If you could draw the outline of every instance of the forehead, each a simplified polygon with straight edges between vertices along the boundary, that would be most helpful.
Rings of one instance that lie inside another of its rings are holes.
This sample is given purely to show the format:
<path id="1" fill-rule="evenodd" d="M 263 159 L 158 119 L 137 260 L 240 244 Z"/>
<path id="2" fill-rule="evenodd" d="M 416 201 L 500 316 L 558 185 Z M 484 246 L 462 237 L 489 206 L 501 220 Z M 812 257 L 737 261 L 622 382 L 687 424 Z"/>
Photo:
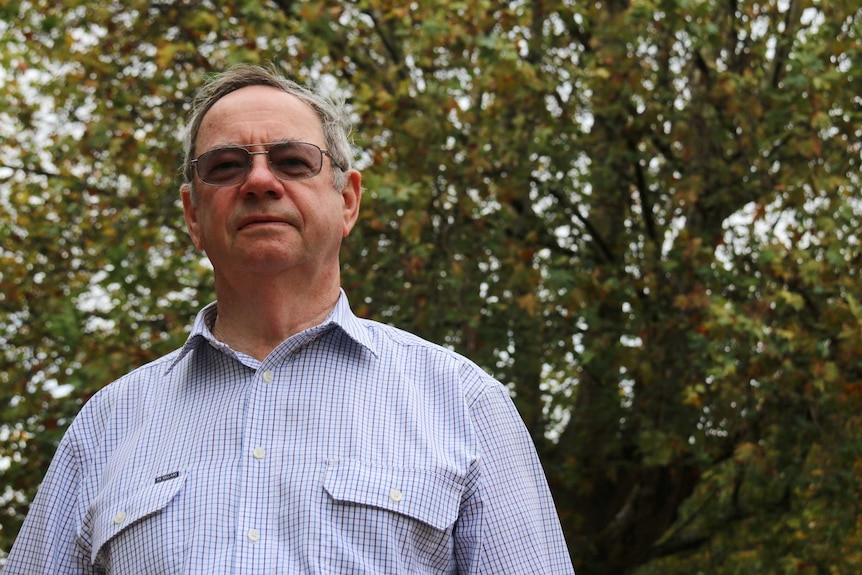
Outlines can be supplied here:
<path id="1" fill-rule="evenodd" d="M 322 122 L 311 106 L 293 95 L 269 86 L 249 86 L 230 93 L 218 100 L 205 114 L 197 136 L 196 147 L 199 153 L 220 145 L 237 144 L 250 144 L 291 139 L 301 140 L 323 146 Z"/>

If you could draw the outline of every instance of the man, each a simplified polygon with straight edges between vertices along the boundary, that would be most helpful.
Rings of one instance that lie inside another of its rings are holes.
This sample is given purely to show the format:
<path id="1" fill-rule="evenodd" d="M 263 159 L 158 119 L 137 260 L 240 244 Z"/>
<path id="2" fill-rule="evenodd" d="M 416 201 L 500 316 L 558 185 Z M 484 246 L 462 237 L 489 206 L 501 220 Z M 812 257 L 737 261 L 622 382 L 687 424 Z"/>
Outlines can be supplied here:
<path id="1" fill-rule="evenodd" d="M 212 80 L 200 93 L 190 120 L 181 197 L 189 235 L 213 264 L 217 301 L 201 311 L 183 348 L 136 370 L 101 390 L 86 404 L 65 435 L 5 566 L 4 575 L 321 573 L 325 574 L 488 573 L 573 573 L 543 472 L 532 443 L 504 387 L 463 357 L 394 328 L 354 316 L 340 287 L 339 249 L 357 220 L 361 194 L 361 174 L 352 168 L 348 128 L 341 110 L 316 94 L 261 68 L 242 65 Z"/>

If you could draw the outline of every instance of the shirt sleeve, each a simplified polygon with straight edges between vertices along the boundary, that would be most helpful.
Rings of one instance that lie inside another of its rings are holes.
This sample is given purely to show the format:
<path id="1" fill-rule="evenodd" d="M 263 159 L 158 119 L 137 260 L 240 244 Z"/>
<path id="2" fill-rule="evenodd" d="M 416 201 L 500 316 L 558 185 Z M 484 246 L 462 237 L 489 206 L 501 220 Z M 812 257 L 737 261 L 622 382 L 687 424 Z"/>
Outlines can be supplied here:
<path id="1" fill-rule="evenodd" d="M 470 407 L 480 446 L 480 457 L 469 478 L 460 516 L 455 528 L 455 552 L 459 573 L 478 574 L 495 574 L 506 573 L 559 575 L 574 573 L 570 557 L 543 469 L 529 434 L 505 388 L 496 382 L 481 393 Z"/>
<path id="2" fill-rule="evenodd" d="M 61 442 L 15 541 L 2 571 L 3 575 L 87 575 L 100 573 L 90 564 L 89 555 L 79 542 L 77 536 L 79 493 L 81 482 L 80 464 L 75 455 L 71 432 L 67 432 Z"/>

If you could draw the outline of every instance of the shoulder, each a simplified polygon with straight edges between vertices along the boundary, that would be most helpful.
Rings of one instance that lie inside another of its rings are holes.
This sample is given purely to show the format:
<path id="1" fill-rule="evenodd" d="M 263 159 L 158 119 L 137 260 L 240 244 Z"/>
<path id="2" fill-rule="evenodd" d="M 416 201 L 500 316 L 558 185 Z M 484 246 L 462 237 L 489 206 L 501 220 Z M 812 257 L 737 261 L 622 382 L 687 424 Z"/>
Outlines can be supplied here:
<path id="1" fill-rule="evenodd" d="M 70 439 L 86 441 L 86 436 L 98 436 L 105 433 L 109 427 L 123 426 L 123 421 L 139 418 L 153 394 L 162 386 L 172 367 L 176 362 L 181 350 L 175 350 L 151 362 L 136 368 L 103 387 L 85 402 L 69 429 Z"/>
<path id="2" fill-rule="evenodd" d="M 105 386 L 92 397 L 91 401 L 96 400 L 100 402 L 110 402 L 128 395 L 137 395 L 148 392 L 150 388 L 157 385 L 165 379 L 173 369 L 180 357 L 181 350 L 177 349 L 150 362 L 135 368 Z"/>
<path id="3" fill-rule="evenodd" d="M 369 319 L 359 318 L 358 321 L 369 335 L 374 344 L 374 348 L 383 356 L 404 355 L 420 355 L 439 362 L 441 366 L 453 366 L 463 368 L 481 370 L 467 358 L 452 349 L 432 342 L 410 332 L 394 326 Z"/>
<path id="4" fill-rule="evenodd" d="M 469 404 L 486 393 L 507 395 L 505 386 L 470 359 L 450 348 L 434 343 L 408 331 L 386 324 L 372 320 L 359 318 L 359 322 L 370 336 L 380 361 L 389 363 L 409 373 L 420 374 L 430 381 L 443 382 L 457 382 Z"/>

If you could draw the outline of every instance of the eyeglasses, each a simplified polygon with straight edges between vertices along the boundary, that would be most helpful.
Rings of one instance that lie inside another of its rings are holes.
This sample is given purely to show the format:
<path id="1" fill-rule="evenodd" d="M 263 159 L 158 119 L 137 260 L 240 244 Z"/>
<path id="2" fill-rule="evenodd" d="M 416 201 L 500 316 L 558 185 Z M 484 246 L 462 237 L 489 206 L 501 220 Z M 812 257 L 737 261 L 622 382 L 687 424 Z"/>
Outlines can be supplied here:
<path id="1" fill-rule="evenodd" d="M 268 146 L 267 150 L 253 152 L 242 146 L 230 146 L 211 149 L 190 162 L 196 167 L 200 181 L 213 186 L 227 186 L 240 184 L 245 181 L 252 167 L 253 156 L 266 154 L 270 169 L 275 176 L 283 180 L 301 180 L 311 178 L 319 174 L 322 168 L 323 156 L 328 156 L 335 167 L 345 171 L 333 158 L 330 152 L 310 143 L 298 142 L 257 143 L 249 146 Z"/>

